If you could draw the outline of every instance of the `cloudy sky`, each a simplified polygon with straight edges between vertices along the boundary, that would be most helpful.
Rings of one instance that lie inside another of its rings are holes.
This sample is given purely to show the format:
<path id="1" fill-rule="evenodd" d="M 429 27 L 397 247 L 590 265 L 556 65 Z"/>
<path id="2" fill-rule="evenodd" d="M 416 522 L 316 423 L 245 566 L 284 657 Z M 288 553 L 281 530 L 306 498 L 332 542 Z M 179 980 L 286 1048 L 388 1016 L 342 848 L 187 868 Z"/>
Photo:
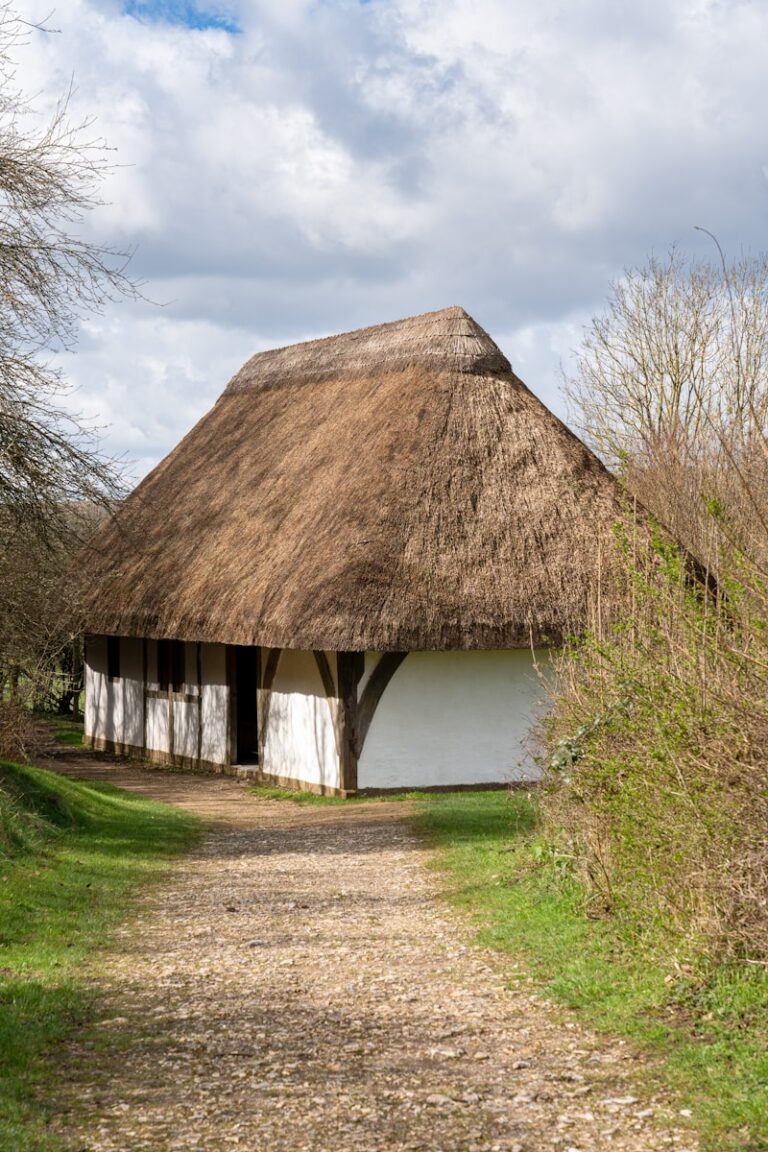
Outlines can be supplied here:
<path id="1" fill-rule="evenodd" d="M 491 332 L 531 388 L 562 415 L 558 370 L 621 269 L 678 244 L 691 253 L 705 249 L 694 224 L 711 228 L 731 255 L 764 247 L 768 201 L 768 3 L 758 0 L 327 0 L 58 0 L 48 34 L 36 33 L 19 55 L 19 79 L 43 107 L 75 79 L 77 112 L 95 115 L 118 163 L 88 229 L 104 241 L 137 249 L 131 266 L 155 304 L 123 302 L 85 325 L 77 351 L 63 361 L 81 409 L 104 426 L 108 450 L 129 455 L 138 477 L 161 457 L 211 404 L 241 362 L 254 351 L 458 303 Z M 50 0 L 19 0 L 20 11 L 33 21 L 51 13 Z"/>

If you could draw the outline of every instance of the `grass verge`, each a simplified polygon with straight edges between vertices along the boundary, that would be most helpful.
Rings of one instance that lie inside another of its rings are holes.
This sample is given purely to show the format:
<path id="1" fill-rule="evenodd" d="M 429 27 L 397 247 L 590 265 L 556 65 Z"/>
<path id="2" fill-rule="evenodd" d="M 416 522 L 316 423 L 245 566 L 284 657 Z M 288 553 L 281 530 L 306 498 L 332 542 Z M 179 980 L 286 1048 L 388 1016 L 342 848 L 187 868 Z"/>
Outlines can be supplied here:
<path id="1" fill-rule="evenodd" d="M 248 786 L 248 792 L 260 799 L 287 801 L 300 805 L 321 806 L 347 806 L 351 804 L 372 803 L 387 801 L 407 801 L 426 798 L 427 794 L 422 792 L 395 793 L 382 795 L 362 795 L 345 798 L 333 795 L 321 795 L 306 791 L 281 787 L 274 785 L 257 783 Z"/>
<path id="2" fill-rule="evenodd" d="M 82 720 L 76 720 L 66 716 L 58 716 L 47 713 L 42 714 L 43 718 L 50 726 L 57 742 L 67 747 L 82 748 L 84 727 Z"/>
<path id="3" fill-rule="evenodd" d="M 55 1047 L 77 1028 L 98 1018 L 99 1005 L 83 974 L 84 963 L 129 910 L 142 885 L 158 876 L 173 856 L 191 846 L 200 826 L 192 816 L 106 785 L 80 782 L 30 767 L 0 762 L 0 1152 L 45 1152 L 58 1146 L 45 1127 L 48 1115 L 44 1097 L 48 1084 L 55 1081 Z"/>
<path id="4" fill-rule="evenodd" d="M 567 870 L 567 863 L 551 853 L 538 831 L 535 804 L 523 793 L 473 792 L 430 796 L 415 806 L 412 820 L 437 848 L 437 864 L 448 878 L 450 899 L 470 916 L 477 928 L 478 941 L 524 961 L 525 968 L 548 997 L 578 1012 L 590 1026 L 629 1038 L 662 1059 L 653 1062 L 653 1074 L 674 1091 L 682 1109 L 690 1109 L 704 1148 L 719 1152 L 757 1152 L 768 1148 L 768 972 L 750 966 L 706 967 L 677 962 L 661 942 L 634 939 L 612 920 L 588 920 L 582 891 Z"/>

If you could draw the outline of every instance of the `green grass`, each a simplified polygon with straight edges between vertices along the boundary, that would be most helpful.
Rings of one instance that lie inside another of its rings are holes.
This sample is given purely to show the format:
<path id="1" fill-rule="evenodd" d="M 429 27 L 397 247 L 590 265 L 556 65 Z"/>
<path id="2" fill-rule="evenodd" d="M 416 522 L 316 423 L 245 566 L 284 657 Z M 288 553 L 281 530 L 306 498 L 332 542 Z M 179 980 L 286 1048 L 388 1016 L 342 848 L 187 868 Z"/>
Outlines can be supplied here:
<path id="1" fill-rule="evenodd" d="M 666 941 L 634 938 L 614 920 L 589 920 L 582 890 L 568 872 L 567 861 L 551 853 L 538 831 L 535 805 L 523 793 L 472 792 L 432 796 L 417 805 L 412 819 L 438 848 L 437 865 L 447 877 L 450 900 L 466 911 L 477 927 L 478 940 L 519 960 L 519 969 L 510 964 L 511 975 L 531 975 L 543 994 L 578 1013 L 590 1026 L 629 1038 L 659 1058 L 650 1062 L 647 1075 L 661 1079 L 675 1094 L 681 1108 L 689 1108 L 705 1149 L 750 1152 L 768 1149 L 768 972 L 750 965 L 716 967 L 676 962 Z"/>
<path id="2" fill-rule="evenodd" d="M 77 721 L 65 716 L 54 716 L 46 713 L 45 719 L 50 723 L 54 736 L 58 743 L 71 747 L 79 748 L 83 747 L 83 720 Z"/>
<path id="3" fill-rule="evenodd" d="M 405 801 L 425 798 L 426 794 L 421 792 L 396 793 L 388 795 L 374 796 L 361 795 L 345 798 L 333 795 L 319 795 L 311 792 L 291 789 L 269 784 L 253 784 L 248 786 L 248 791 L 259 799 L 286 801 L 301 805 L 331 806 L 336 805 L 346 806 L 352 804 L 381 802 L 386 800 L 391 801 Z"/>
<path id="4" fill-rule="evenodd" d="M 43 1152 L 57 1146 L 46 1130 L 47 1109 L 43 1101 L 48 1084 L 55 1083 L 56 1050 L 75 1030 L 99 1018 L 99 1001 L 83 975 L 85 961 L 92 961 L 94 950 L 105 943 L 112 928 L 128 914 L 142 886 L 161 874 L 172 857 L 192 845 L 199 827 L 193 816 L 105 785 L 79 782 L 35 769 L 0 762 L 0 1152 Z"/>

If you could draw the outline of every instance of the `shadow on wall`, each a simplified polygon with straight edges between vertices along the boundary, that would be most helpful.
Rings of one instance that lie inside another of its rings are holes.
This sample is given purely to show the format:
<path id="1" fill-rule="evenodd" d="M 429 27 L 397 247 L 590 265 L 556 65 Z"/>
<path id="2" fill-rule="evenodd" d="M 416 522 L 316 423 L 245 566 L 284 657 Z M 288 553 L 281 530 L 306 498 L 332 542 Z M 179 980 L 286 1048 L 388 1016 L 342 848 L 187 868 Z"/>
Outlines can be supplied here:
<path id="1" fill-rule="evenodd" d="M 121 640 L 120 655 L 120 676 L 110 676 L 107 642 L 107 637 L 89 637 L 86 648 L 86 686 L 85 731 L 86 737 L 95 737 L 134 747 L 142 747 L 144 724 L 143 660 L 141 639 Z"/>
<path id="2" fill-rule="evenodd" d="M 339 767 L 332 702 L 328 700 L 311 652 L 284 652 L 273 684 L 264 740 L 264 770 L 271 774 L 334 788 L 339 787 Z"/>

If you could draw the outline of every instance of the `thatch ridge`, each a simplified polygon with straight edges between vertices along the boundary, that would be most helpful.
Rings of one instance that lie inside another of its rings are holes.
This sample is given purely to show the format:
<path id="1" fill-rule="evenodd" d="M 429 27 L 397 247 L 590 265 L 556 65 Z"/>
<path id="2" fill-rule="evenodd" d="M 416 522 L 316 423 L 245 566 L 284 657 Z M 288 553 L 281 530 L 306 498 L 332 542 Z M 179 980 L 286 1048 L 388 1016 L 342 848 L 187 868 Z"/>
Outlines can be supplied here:
<path id="1" fill-rule="evenodd" d="M 520 381 L 486 333 L 460 309 L 452 309 L 260 355 L 247 362 L 211 410 L 128 499 L 119 518 L 98 533 L 90 559 L 93 575 L 88 625 L 92 632 L 298 648 L 373 650 L 503 648 L 555 642 L 582 625 L 599 566 L 599 547 L 622 512 L 619 486 L 593 454 Z"/>
<path id="2" fill-rule="evenodd" d="M 241 392 L 257 387 L 270 387 L 289 378 L 292 383 L 318 381 L 331 378 L 346 378 L 427 368 L 486 374 L 511 371 L 511 366 L 489 335 L 460 307 L 454 306 L 422 315 L 258 353 L 251 358 L 229 383 L 225 393 Z"/>

